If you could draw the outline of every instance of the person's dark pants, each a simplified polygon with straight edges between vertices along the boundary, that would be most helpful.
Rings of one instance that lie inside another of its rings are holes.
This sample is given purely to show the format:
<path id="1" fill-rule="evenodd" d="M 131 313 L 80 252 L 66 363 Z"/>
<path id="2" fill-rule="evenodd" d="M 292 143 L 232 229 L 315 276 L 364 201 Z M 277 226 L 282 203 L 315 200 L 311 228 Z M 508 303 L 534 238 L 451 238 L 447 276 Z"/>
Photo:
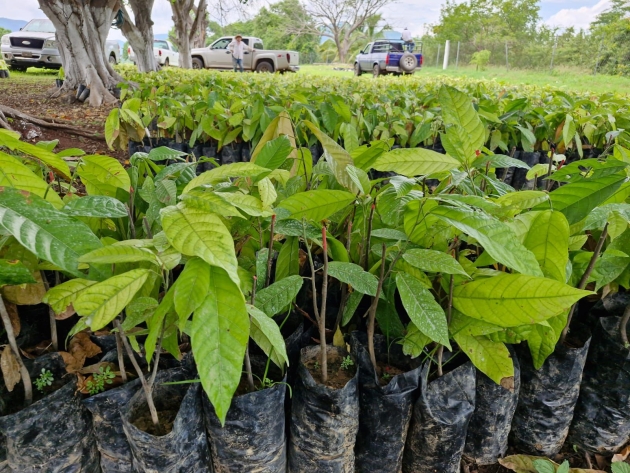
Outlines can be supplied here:
<path id="1" fill-rule="evenodd" d="M 242 72 L 240 73 L 244 72 L 243 64 L 243 60 L 241 59 L 237 59 L 233 57 L 233 62 L 234 72 Z"/>
<path id="2" fill-rule="evenodd" d="M 411 42 L 406 42 L 405 45 L 407 51 L 412 52 L 415 48 L 415 43 L 410 41 Z"/>

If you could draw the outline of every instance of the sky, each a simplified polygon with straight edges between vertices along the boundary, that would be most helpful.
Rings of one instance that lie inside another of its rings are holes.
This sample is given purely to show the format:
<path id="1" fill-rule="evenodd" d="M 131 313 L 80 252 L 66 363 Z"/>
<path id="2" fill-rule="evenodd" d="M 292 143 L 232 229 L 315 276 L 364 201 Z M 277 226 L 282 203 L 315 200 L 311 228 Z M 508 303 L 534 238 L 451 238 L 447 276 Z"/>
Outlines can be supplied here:
<path id="1" fill-rule="evenodd" d="M 549 25 L 564 28 L 572 26 L 578 28 L 587 28 L 590 22 L 600 13 L 608 8 L 611 0 L 540 0 L 540 11 L 543 22 Z M 415 35 L 421 36 L 429 24 L 434 23 L 438 20 L 442 2 L 433 0 L 399 0 L 387 7 L 383 13 L 388 22 L 397 30 L 401 30 L 406 27 Z M 12 19 L 25 20 L 44 17 L 43 13 L 39 9 L 37 0 L 0 0 L 0 16 Z M 153 12 L 154 34 L 166 34 L 172 26 L 172 14 L 168 0 L 155 0 Z M 248 5 L 246 14 L 255 14 L 256 10 L 263 5 L 269 4 L 273 0 L 251 0 Z M 227 16 L 228 21 L 233 21 L 239 19 L 239 13 L 233 12 Z M 111 39 L 124 39 L 121 33 L 115 30 L 111 35 Z M 209 10 L 212 16 L 221 16 L 211 9 L 217 2 L 210 1 L 211 8 Z"/>

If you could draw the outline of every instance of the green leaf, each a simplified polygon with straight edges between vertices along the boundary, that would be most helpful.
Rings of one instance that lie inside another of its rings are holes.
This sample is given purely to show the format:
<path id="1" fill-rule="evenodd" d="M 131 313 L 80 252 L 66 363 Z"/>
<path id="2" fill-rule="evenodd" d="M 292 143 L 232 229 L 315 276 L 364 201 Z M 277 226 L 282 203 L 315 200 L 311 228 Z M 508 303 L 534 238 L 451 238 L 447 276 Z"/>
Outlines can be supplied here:
<path id="1" fill-rule="evenodd" d="M 151 297 L 140 297 L 133 300 L 127 307 L 125 311 L 126 316 L 122 324 L 122 327 L 125 332 L 129 331 L 144 322 L 155 313 L 155 311 L 159 305 L 158 301 Z"/>
<path id="2" fill-rule="evenodd" d="M 186 206 L 195 208 L 209 212 L 218 214 L 224 217 L 243 217 L 241 213 L 232 205 L 227 203 L 224 199 L 217 194 L 211 191 L 205 191 L 199 188 L 196 188 L 181 196 L 182 200 Z"/>
<path id="3" fill-rule="evenodd" d="M 413 266 L 423 271 L 430 272 L 438 272 L 448 274 L 459 274 L 468 278 L 470 277 L 456 259 L 449 255 L 440 251 L 421 249 L 412 249 L 403 254 L 403 259 Z"/>
<path id="4" fill-rule="evenodd" d="M 294 194 L 280 203 L 280 207 L 288 210 L 290 213 L 288 217 L 293 219 L 300 220 L 303 218 L 317 222 L 326 219 L 335 213 L 345 208 L 355 201 L 355 195 L 348 192 L 336 190 L 313 190 Z"/>
<path id="5" fill-rule="evenodd" d="M 320 131 L 319 128 L 309 121 L 305 120 L 303 123 L 310 129 L 313 134 L 320 142 L 324 150 L 324 156 L 338 182 L 344 187 L 354 193 L 358 191 L 357 187 L 346 171 L 348 166 L 354 166 L 354 162 L 350 154 L 332 139 Z"/>
<path id="6" fill-rule="evenodd" d="M 43 298 L 43 302 L 48 303 L 55 313 L 56 314 L 60 314 L 65 311 L 69 306 L 73 304 L 82 291 L 96 283 L 96 282 L 80 278 L 76 278 L 65 282 L 50 289 Z"/>
<path id="7" fill-rule="evenodd" d="M 442 117 L 445 124 L 461 126 L 465 131 L 470 141 L 472 148 L 472 152 L 481 149 L 485 141 L 485 128 L 473 106 L 470 96 L 450 86 L 444 85 L 440 88 L 438 96 L 440 105 L 442 109 Z"/>
<path id="8" fill-rule="evenodd" d="M 222 192 L 216 194 L 230 204 L 236 207 L 249 215 L 259 217 L 257 216 L 267 217 L 273 214 L 273 211 L 265 209 L 261 200 L 253 196 L 244 194 L 240 192 L 229 193 L 227 192 Z"/>
<path id="9" fill-rule="evenodd" d="M 504 330 L 504 328 L 481 320 L 469 317 L 463 314 L 456 309 L 453 309 L 452 318 L 449 328 L 450 332 L 454 336 L 458 334 L 469 337 L 473 337 L 489 335 Z"/>
<path id="10" fill-rule="evenodd" d="M 240 381 L 246 346 L 248 342 L 250 323 L 244 298 L 238 286 L 222 268 L 212 267 L 207 296 L 201 306 L 195 311 L 190 329 L 191 343 L 202 385 L 210 400 L 220 421 L 224 423 L 233 396 Z"/>
<path id="11" fill-rule="evenodd" d="M 220 166 L 205 172 L 196 177 L 189 182 L 184 189 L 182 193 L 186 193 L 195 188 L 200 186 L 213 184 L 224 181 L 231 178 L 243 177 L 260 178 L 264 177 L 271 173 L 271 170 L 257 165 L 251 162 L 247 163 L 236 163 Z"/>
<path id="12" fill-rule="evenodd" d="M 536 212 L 536 216 L 533 219 L 523 242 L 524 246 L 533 253 L 541 268 L 545 277 L 562 282 L 566 282 L 566 265 L 568 260 L 569 232 L 569 225 L 564 215 L 557 211 L 547 210 L 540 212 Z"/>
<path id="13" fill-rule="evenodd" d="M 13 235 L 20 244 L 43 260 L 48 261 L 77 277 L 85 276 L 78 270 L 78 260 L 80 256 L 103 245 L 87 225 L 64 213 L 55 209 L 52 205 L 41 198 L 33 194 L 7 187 L 0 187 L 0 225 Z"/>
<path id="14" fill-rule="evenodd" d="M 471 360 L 477 369 L 484 373 L 497 384 L 502 385 L 507 385 L 508 378 L 513 378 L 514 374 L 514 365 L 508 349 L 504 343 L 494 342 L 485 337 L 481 336 L 476 337 L 467 335 L 462 331 L 454 335 L 455 340 L 461 349 Z"/>
<path id="15" fill-rule="evenodd" d="M 12 260 L 0 259 L 0 287 L 7 285 L 19 285 L 37 282 L 31 273 L 31 271 L 18 260 Z"/>
<path id="16" fill-rule="evenodd" d="M 181 330 L 191 314 L 201 306 L 207 295 L 207 289 L 210 284 L 211 268 L 204 260 L 197 258 L 191 258 L 186 264 L 181 274 L 179 275 L 174 292 L 174 306 L 179 318 L 179 326 Z"/>
<path id="17" fill-rule="evenodd" d="M 378 283 L 378 279 L 372 274 L 365 271 L 359 266 L 355 264 L 347 262 L 340 262 L 334 261 L 329 263 L 328 270 L 328 274 L 342 282 L 351 285 L 354 290 L 368 295 L 375 296 L 377 291 Z"/>
<path id="18" fill-rule="evenodd" d="M 62 210 L 69 215 L 84 217 L 111 218 L 125 218 L 129 216 L 123 203 L 114 198 L 105 196 L 86 196 L 72 199 Z"/>
<path id="19" fill-rule="evenodd" d="M 529 170 L 530 168 L 527 164 L 522 161 L 510 157 L 505 155 L 496 154 L 492 155 L 484 156 L 474 161 L 474 167 L 478 169 L 484 169 L 488 163 L 492 169 L 505 168 L 513 167 L 518 168 L 525 169 Z"/>
<path id="20" fill-rule="evenodd" d="M 275 315 L 291 304 L 301 289 L 303 282 L 302 278 L 298 275 L 294 275 L 285 278 L 272 284 L 266 288 L 260 290 L 256 295 L 255 306 L 271 317 Z"/>
<path id="21" fill-rule="evenodd" d="M 630 473 L 630 464 L 623 462 L 617 461 L 619 462 L 613 462 L 611 466 L 612 470 L 612 473 Z"/>
<path id="22" fill-rule="evenodd" d="M 533 465 L 539 473 L 555 473 L 556 471 L 555 466 L 551 461 L 544 459 L 538 459 L 533 461 Z"/>
<path id="23" fill-rule="evenodd" d="M 5 186 L 27 191 L 46 199 L 50 203 L 57 208 L 63 207 L 63 202 L 57 193 L 53 190 L 48 188 L 47 184 L 42 178 L 38 176 L 16 158 L 0 151 L 0 186 Z"/>
<path id="24" fill-rule="evenodd" d="M 378 157 L 373 166 L 377 171 L 391 171 L 409 177 L 431 174 L 442 171 L 448 171 L 460 167 L 460 162 L 453 158 L 447 155 L 438 153 L 434 151 L 422 148 L 397 148 Z"/>
<path id="25" fill-rule="evenodd" d="M 118 137 L 120 133 L 120 110 L 121 109 L 117 108 L 112 109 L 107 118 L 105 124 L 105 136 L 106 142 L 109 148 L 112 149 L 115 141 Z"/>
<path id="26" fill-rule="evenodd" d="M 276 322 L 259 309 L 247 303 L 247 310 L 251 318 L 250 335 L 253 340 L 274 363 L 281 369 L 289 365 L 289 361 L 287 353 L 284 339 Z"/>
<path id="27" fill-rule="evenodd" d="M 429 290 L 425 288 L 419 280 L 405 273 L 398 273 L 396 277 L 396 284 L 401 297 L 402 302 L 412 322 L 419 329 L 432 340 L 450 348 L 446 315 Z"/>
<path id="28" fill-rule="evenodd" d="M 51 169 L 65 179 L 70 180 L 71 173 L 67 164 L 64 160 L 57 156 L 52 152 L 27 142 L 20 140 L 19 135 L 13 132 L 4 129 L 0 129 L 0 146 L 4 146 L 14 151 L 21 151 L 26 159 L 33 160 Z"/>
<path id="29" fill-rule="evenodd" d="M 162 330 L 162 328 L 165 324 L 164 319 L 167 317 L 171 318 L 174 311 L 174 293 L 177 282 L 171 286 L 154 312 L 147 321 L 149 332 L 145 341 L 145 349 L 147 362 L 150 363 L 156 350 L 157 341 Z"/>
<path id="30" fill-rule="evenodd" d="M 357 308 L 364 296 L 364 294 L 356 291 L 349 294 L 342 316 L 342 320 L 341 325 L 346 326 L 350 321 L 355 313 Z"/>
<path id="31" fill-rule="evenodd" d="M 114 244 L 102 247 L 84 255 L 79 258 L 79 263 L 100 264 L 114 264 L 147 261 L 159 266 L 159 262 L 156 256 L 151 250 L 144 248 L 139 248 L 129 245 L 126 240 L 125 244 Z"/>
<path id="32" fill-rule="evenodd" d="M 257 289 L 261 289 L 264 287 L 267 277 L 267 265 L 268 261 L 269 249 L 266 247 L 259 250 L 256 254 L 256 281 Z"/>
<path id="33" fill-rule="evenodd" d="M 454 288 L 453 306 L 467 316 L 486 321 L 504 327 L 510 327 L 541 322 L 559 314 L 579 300 L 593 292 L 576 289 L 557 281 L 545 278 L 514 274 L 505 274 L 475 281 Z"/>
<path id="34" fill-rule="evenodd" d="M 418 357 L 422 352 L 425 346 L 431 342 L 431 339 L 423 333 L 411 322 L 407 328 L 407 333 L 402 341 L 403 349 L 403 353 L 413 358 Z"/>
<path id="35" fill-rule="evenodd" d="M 112 197 L 116 197 L 118 188 L 127 193 L 129 193 L 131 184 L 129 176 L 121 164 L 116 159 L 105 156 L 94 155 L 92 156 L 83 156 L 77 167 L 77 172 L 85 186 L 88 194 L 95 195 L 103 195 Z"/>
<path id="36" fill-rule="evenodd" d="M 408 241 L 407 235 L 403 232 L 399 230 L 392 229 L 386 228 L 381 229 L 377 229 L 372 231 L 371 236 L 374 238 L 380 238 L 388 240 L 401 241 Z"/>
<path id="37" fill-rule="evenodd" d="M 378 303 L 376 313 L 376 319 L 379 329 L 387 338 L 389 340 L 397 339 L 403 337 L 405 333 L 405 329 L 402 323 L 394 305 L 393 304 L 381 299 Z"/>
<path id="38" fill-rule="evenodd" d="M 277 193 L 275 188 L 273 184 L 269 178 L 262 178 L 258 183 L 258 189 L 262 203 L 263 208 L 270 207 L 274 204 L 277 198 Z"/>
<path id="39" fill-rule="evenodd" d="M 571 115 L 567 114 L 563 127 L 563 140 L 565 147 L 568 147 L 571 143 L 576 132 L 576 124 Z"/>
<path id="40" fill-rule="evenodd" d="M 541 203 L 549 200 L 549 194 L 541 191 L 525 190 L 523 191 L 515 192 L 506 194 L 496 199 L 496 203 L 504 207 L 509 207 L 518 210 L 532 208 Z"/>
<path id="41" fill-rule="evenodd" d="M 74 302 L 74 308 L 79 315 L 87 317 L 87 323 L 93 331 L 100 330 L 112 321 L 130 302 L 146 281 L 151 271 L 146 269 L 135 269 L 90 286 L 83 290 Z"/>
<path id="42" fill-rule="evenodd" d="M 352 165 L 349 165 L 346 167 L 346 171 L 350 178 L 362 194 L 369 194 L 371 189 L 370 180 L 368 174 L 364 171 Z"/>
<path id="43" fill-rule="evenodd" d="M 258 166 L 273 170 L 279 168 L 286 160 L 293 151 L 293 146 L 286 135 L 282 135 L 267 142 L 251 162 L 256 164 Z"/>
<path id="44" fill-rule="evenodd" d="M 570 465 L 568 461 L 566 460 L 565 459 L 561 465 L 560 465 L 556 471 L 556 473 L 569 473 L 570 471 Z"/>
<path id="45" fill-rule="evenodd" d="M 176 159 L 182 156 L 186 156 L 188 154 L 182 151 L 173 149 L 163 146 L 155 148 L 152 148 L 148 154 L 148 158 L 153 161 L 160 161 Z"/>
<path id="46" fill-rule="evenodd" d="M 503 222 L 477 212 L 468 211 L 441 206 L 433 210 L 431 214 L 440 218 L 464 233 L 476 239 L 484 248 L 493 259 L 524 274 L 529 274 L 542 277 L 542 272 L 533 254 L 519 242 L 517 237 L 513 230 Z"/>
<path id="47" fill-rule="evenodd" d="M 332 260 L 339 262 L 349 262 L 350 258 L 349 257 L 348 252 L 344 244 L 332 236 L 328 235 L 327 238 L 328 248 L 328 253 Z"/>
<path id="48" fill-rule="evenodd" d="M 235 283 L 239 284 L 237 270 L 238 266 L 232 236 L 222 221 L 218 216 L 199 209 L 184 207 L 181 203 L 176 207 L 172 206 L 161 210 L 161 214 L 163 230 L 172 246 L 178 251 L 187 256 L 198 256 L 212 266 L 216 266 L 225 269 Z"/>
<path id="49" fill-rule="evenodd" d="M 550 193 L 550 199 L 554 210 L 558 210 L 564 214 L 570 224 L 576 223 L 587 217 L 592 210 L 604 202 L 616 192 L 626 180 L 626 175 L 621 173 L 602 177 L 596 180 L 585 179 L 562 186 Z M 550 207 L 546 202 L 537 206 L 534 210 L 545 210 Z"/>

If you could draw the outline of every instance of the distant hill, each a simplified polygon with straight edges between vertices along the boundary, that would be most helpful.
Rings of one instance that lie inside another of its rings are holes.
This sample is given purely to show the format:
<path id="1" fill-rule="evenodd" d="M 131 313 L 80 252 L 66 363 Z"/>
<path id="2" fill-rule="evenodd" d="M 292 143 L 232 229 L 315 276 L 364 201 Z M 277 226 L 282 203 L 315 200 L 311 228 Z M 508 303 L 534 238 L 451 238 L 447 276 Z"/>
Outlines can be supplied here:
<path id="1" fill-rule="evenodd" d="M 0 28 L 3 28 L 13 32 L 13 31 L 17 31 L 28 23 L 27 21 L 21 20 L 16 20 L 5 18 L 0 17 Z"/>

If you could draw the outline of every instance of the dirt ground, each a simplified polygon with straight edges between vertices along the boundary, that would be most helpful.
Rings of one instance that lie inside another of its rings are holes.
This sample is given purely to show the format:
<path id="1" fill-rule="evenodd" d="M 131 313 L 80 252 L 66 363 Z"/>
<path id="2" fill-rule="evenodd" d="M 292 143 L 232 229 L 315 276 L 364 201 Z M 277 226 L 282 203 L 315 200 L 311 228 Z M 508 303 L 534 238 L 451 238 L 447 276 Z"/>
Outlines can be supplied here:
<path id="1" fill-rule="evenodd" d="M 38 71 L 31 69 L 25 73 L 11 72 L 10 79 L 0 79 L 0 104 L 13 108 L 37 118 L 45 118 L 54 119 L 60 123 L 72 125 L 95 133 L 95 138 L 77 136 L 65 131 L 41 127 L 29 124 L 21 120 L 10 120 L 10 125 L 22 134 L 24 139 L 30 142 L 60 140 L 56 152 L 68 148 L 80 148 L 88 154 L 100 154 L 115 157 L 122 162 L 128 157 L 125 152 L 109 150 L 103 137 L 104 123 L 112 107 L 107 105 L 96 109 L 77 101 L 70 103 L 65 99 L 51 99 L 50 94 L 55 86 L 56 72 Z"/>

